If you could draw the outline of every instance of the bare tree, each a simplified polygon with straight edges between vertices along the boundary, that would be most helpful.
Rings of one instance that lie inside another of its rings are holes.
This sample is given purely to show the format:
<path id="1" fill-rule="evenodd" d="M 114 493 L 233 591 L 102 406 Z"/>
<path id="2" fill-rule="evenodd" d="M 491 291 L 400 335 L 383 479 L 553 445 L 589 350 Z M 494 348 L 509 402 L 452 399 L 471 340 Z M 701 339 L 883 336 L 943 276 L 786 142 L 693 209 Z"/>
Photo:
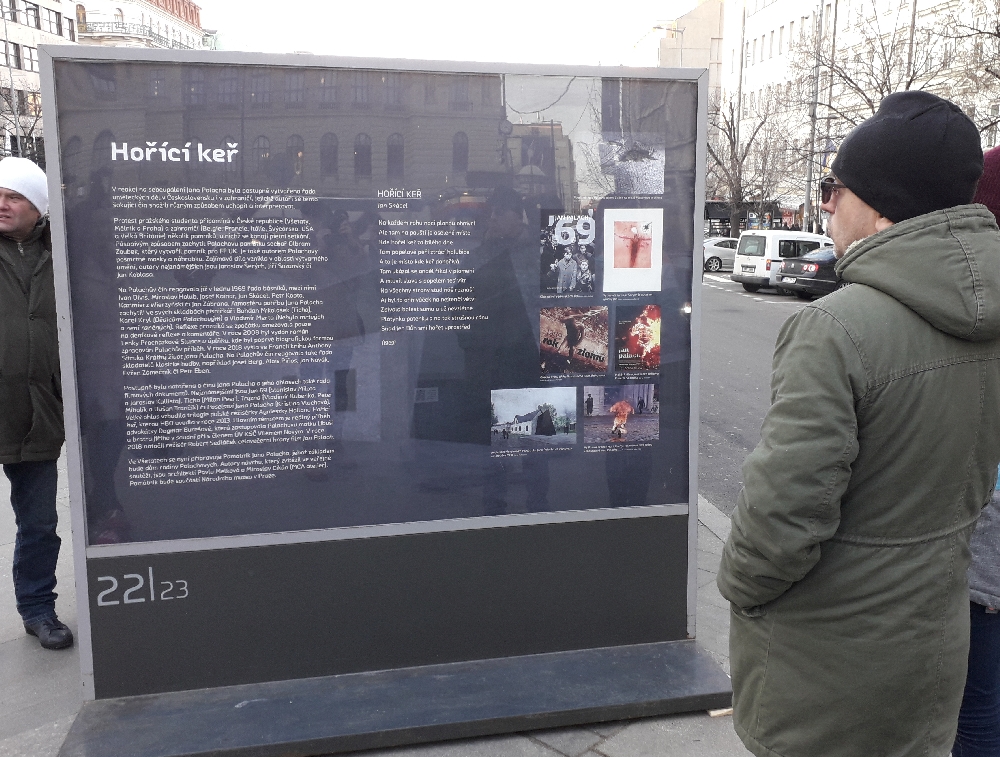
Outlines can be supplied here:
<path id="1" fill-rule="evenodd" d="M 755 212 L 761 217 L 790 195 L 789 178 L 795 171 L 797 159 L 789 141 L 783 113 L 774 97 L 761 97 L 745 105 L 734 99 L 712 101 L 709 108 L 709 125 L 707 186 L 710 194 L 721 198 L 729 213 L 731 236 L 739 236 L 739 218 L 746 212 Z"/>
<path id="2" fill-rule="evenodd" d="M 0 85 L 0 128 L 6 133 L 10 134 L 16 138 L 12 152 L 40 163 L 44 168 L 44 155 L 42 151 L 42 118 L 41 95 L 39 88 L 24 81 L 19 82 L 15 81 L 15 85 L 20 84 L 20 88 L 4 87 Z"/>

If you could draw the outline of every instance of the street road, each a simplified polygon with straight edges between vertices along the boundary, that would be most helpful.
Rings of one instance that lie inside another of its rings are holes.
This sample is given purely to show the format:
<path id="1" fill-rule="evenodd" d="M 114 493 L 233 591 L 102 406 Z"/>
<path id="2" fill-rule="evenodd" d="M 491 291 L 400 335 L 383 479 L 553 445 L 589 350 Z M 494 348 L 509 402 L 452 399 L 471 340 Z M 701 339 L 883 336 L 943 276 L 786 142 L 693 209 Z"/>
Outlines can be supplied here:
<path id="1" fill-rule="evenodd" d="M 727 514 L 732 511 L 742 484 L 741 470 L 744 459 L 759 441 L 761 424 L 770 404 L 770 375 L 773 350 L 781 325 L 807 303 L 791 296 L 780 296 L 768 288 L 756 294 L 748 294 L 726 274 L 706 274 L 702 285 L 701 368 L 699 451 L 699 493 Z"/>

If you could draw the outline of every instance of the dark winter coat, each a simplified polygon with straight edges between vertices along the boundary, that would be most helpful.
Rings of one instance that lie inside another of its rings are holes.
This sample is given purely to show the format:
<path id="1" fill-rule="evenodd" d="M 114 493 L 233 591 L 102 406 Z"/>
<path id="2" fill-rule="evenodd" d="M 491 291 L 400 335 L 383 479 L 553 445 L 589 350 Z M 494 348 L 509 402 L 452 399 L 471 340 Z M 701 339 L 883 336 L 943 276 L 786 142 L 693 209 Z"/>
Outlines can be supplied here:
<path id="1" fill-rule="evenodd" d="M 953 742 L 964 683 L 969 637 L 968 589 L 969 537 L 979 513 L 992 494 L 1000 452 L 1000 246 L 1000 234 L 991 213 L 972 204 L 909 219 L 853 245 L 836 267 L 850 285 L 804 308 L 783 326 L 774 355 L 771 408 L 763 424 L 761 441 L 744 465 L 744 482 L 718 576 L 719 590 L 732 603 L 730 639 L 736 730 L 748 748 L 759 757 L 946 757 Z"/>
<path id="2" fill-rule="evenodd" d="M 56 312 L 51 247 L 47 220 L 43 221 L 22 244 L 0 235 L 0 464 L 57 459 L 64 439 Z M 36 264 L 27 270 L 23 265 L 22 249 L 28 260 L 37 260 Z"/>

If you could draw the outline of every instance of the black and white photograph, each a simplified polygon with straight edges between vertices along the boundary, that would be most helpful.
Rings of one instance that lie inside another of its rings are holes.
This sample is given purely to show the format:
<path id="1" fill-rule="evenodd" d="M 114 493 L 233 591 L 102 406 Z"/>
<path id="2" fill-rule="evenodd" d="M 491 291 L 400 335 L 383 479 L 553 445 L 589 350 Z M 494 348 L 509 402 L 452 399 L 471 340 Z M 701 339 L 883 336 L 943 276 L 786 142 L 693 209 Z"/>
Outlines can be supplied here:
<path id="1" fill-rule="evenodd" d="M 577 389 L 573 387 L 553 387 L 492 390 L 491 395 L 492 423 L 491 430 L 491 447 L 493 451 L 512 450 L 531 450 L 555 447 L 571 447 L 577 443 Z"/>

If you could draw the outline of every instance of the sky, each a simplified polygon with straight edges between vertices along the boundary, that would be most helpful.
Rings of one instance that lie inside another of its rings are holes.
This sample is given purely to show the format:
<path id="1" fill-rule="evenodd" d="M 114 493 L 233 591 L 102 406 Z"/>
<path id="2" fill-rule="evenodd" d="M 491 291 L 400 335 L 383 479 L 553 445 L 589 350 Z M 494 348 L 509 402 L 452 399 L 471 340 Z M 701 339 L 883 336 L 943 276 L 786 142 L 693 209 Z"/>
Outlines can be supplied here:
<path id="1" fill-rule="evenodd" d="M 539 405 L 548 403 L 554 405 L 558 414 L 575 415 L 576 407 L 576 387 L 551 387 L 549 388 L 536 388 L 495 390 L 491 392 L 491 400 L 495 411 L 500 422 L 505 422 L 513 420 L 514 416 L 527 414 L 537 409 Z"/>
<path id="2" fill-rule="evenodd" d="M 345 2 L 341 0 L 240 0 L 195 0 L 201 7 L 202 28 L 218 30 L 221 49 L 281 53 L 304 52 L 327 55 L 489 62 L 593 65 L 657 66 L 658 41 L 664 32 L 653 27 L 684 14 L 696 5 L 698 0 L 628 0 L 621 2 L 596 1 L 512 0 L 500 3 L 448 0 Z"/>

